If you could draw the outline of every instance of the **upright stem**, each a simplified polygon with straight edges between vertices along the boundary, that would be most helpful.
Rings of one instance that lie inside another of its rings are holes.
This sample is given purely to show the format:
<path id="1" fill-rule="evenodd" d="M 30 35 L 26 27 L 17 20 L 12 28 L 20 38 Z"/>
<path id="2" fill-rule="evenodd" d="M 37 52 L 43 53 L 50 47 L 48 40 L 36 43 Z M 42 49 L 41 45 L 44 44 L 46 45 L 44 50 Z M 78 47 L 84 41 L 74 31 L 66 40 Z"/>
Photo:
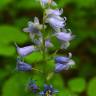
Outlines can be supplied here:
<path id="1" fill-rule="evenodd" d="M 43 51 L 42 49 L 43 55 L 43 60 L 44 64 L 46 60 L 46 55 L 45 50 L 46 52 L 45 47 L 45 35 L 44 37 L 45 33 L 45 30 L 44 25 L 45 27 L 45 22 L 44 18 L 45 12 L 43 12 L 43 38 L 42 36 L 43 41 L 42 39 L 43 43 L 42 45 L 43 49 L 42 47 Z"/>
<path id="2" fill-rule="evenodd" d="M 44 65 L 46 64 L 46 52 L 45 39 L 45 20 L 44 16 L 45 14 L 45 10 L 43 13 L 43 31 L 42 35 L 43 33 L 42 42 L 42 51 L 43 59 L 42 57 L 43 61 L 43 65 L 44 63 L 43 68 L 43 73 L 44 75 L 43 76 L 45 77 L 43 77 L 45 80 L 44 80 L 46 84 L 46 81 L 46 70 Z"/>

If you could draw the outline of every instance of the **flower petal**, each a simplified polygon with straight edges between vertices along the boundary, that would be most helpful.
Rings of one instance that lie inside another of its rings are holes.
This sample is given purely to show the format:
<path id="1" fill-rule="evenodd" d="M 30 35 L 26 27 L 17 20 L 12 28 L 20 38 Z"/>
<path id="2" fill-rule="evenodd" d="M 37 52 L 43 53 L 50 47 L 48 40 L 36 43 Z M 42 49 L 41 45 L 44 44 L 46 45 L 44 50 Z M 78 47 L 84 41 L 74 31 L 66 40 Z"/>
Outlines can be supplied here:
<path id="1" fill-rule="evenodd" d="M 63 70 L 66 70 L 68 66 L 63 64 L 57 63 L 55 68 L 55 72 L 59 72 Z"/>
<path id="2" fill-rule="evenodd" d="M 32 66 L 31 65 L 21 61 L 17 59 L 17 63 L 16 68 L 17 71 L 31 71 L 32 70 Z"/>
<path id="3" fill-rule="evenodd" d="M 34 23 L 36 24 L 40 24 L 39 21 L 39 20 L 36 16 L 34 19 Z"/>
<path id="4" fill-rule="evenodd" d="M 45 42 L 45 46 L 48 47 L 46 48 L 53 47 L 53 45 L 49 39 L 48 38 Z"/>
<path id="5" fill-rule="evenodd" d="M 68 41 L 72 40 L 73 39 L 73 35 L 72 37 L 71 33 L 59 32 L 55 34 L 57 35 L 56 36 L 59 40 L 67 42 Z"/>
<path id="6" fill-rule="evenodd" d="M 71 59 L 70 59 L 68 63 L 66 63 L 70 66 L 71 66 L 75 65 L 75 61 Z"/>
<path id="7" fill-rule="evenodd" d="M 46 19 L 46 23 L 50 23 L 49 24 L 56 32 L 57 30 L 55 29 L 58 29 L 59 27 L 59 29 L 64 27 L 65 26 L 64 22 L 65 23 L 64 19 L 58 16 L 50 16 Z"/>
<path id="8" fill-rule="evenodd" d="M 34 80 L 30 80 L 27 85 L 27 88 L 34 93 L 38 92 L 39 88 L 36 84 L 36 81 Z"/>
<path id="9" fill-rule="evenodd" d="M 55 58 L 55 62 L 58 63 L 64 64 L 68 62 L 69 62 L 70 58 L 65 56 L 59 56 Z"/>
<path id="10" fill-rule="evenodd" d="M 47 15 L 61 15 L 63 13 L 63 9 L 59 10 L 59 9 L 52 10 L 54 9 L 47 9 L 46 12 Z"/>
<path id="11" fill-rule="evenodd" d="M 33 52 L 34 51 L 36 51 L 36 48 L 33 46 L 32 45 L 20 48 L 16 43 L 15 46 L 16 44 L 18 54 L 23 57 L 24 56 L 25 56 Z"/>

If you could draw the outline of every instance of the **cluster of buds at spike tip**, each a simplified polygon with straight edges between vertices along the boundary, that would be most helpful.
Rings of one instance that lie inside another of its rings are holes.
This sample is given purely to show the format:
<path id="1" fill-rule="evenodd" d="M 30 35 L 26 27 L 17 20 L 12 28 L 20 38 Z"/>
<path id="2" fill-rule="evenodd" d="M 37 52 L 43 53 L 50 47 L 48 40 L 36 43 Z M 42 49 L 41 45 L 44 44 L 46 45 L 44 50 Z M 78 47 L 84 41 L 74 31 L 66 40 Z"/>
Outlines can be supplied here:
<path id="1" fill-rule="evenodd" d="M 58 5 L 56 4 L 57 3 L 52 0 L 40 0 L 40 1 L 42 8 L 46 8 L 50 6 L 47 5 L 53 6 L 53 7 Z"/>
<path id="2" fill-rule="evenodd" d="M 52 0 L 48 0 L 48 3 L 51 4 Z"/>
<path id="3" fill-rule="evenodd" d="M 47 53 L 48 56 L 48 48 L 56 47 L 55 46 L 55 44 L 50 41 L 52 41 L 52 37 L 55 37 L 60 44 L 59 49 L 64 49 L 64 50 L 68 48 L 70 44 L 70 41 L 76 36 L 72 35 L 72 34 L 71 30 L 66 28 L 66 22 L 67 18 L 66 17 L 62 17 L 63 11 L 63 9 L 58 9 L 57 6 L 56 2 L 55 2 L 52 0 L 40 0 L 40 3 L 43 9 L 44 13 L 43 20 L 43 24 L 40 24 L 38 17 L 34 17 L 34 21 L 29 21 L 27 27 L 26 27 L 22 30 L 27 33 L 29 36 L 31 40 L 33 45 L 29 45 L 24 47 L 19 47 L 15 42 L 17 53 L 18 53 L 16 69 L 18 71 L 23 71 L 23 72 L 35 70 L 36 71 L 43 72 L 41 71 L 37 69 L 33 68 L 33 65 L 25 63 L 24 61 L 24 57 L 34 52 L 39 51 L 41 52 L 44 58 L 42 59 L 46 59 L 46 62 L 51 58 L 47 56 L 47 59 L 45 58 Z M 55 67 L 53 71 L 51 72 L 56 73 L 63 71 L 63 70 L 67 70 L 72 67 L 75 63 L 74 60 L 70 59 L 72 58 L 72 54 L 70 53 L 69 52 L 69 56 L 62 56 L 55 54 L 55 56 L 53 58 L 55 57 L 54 62 L 55 60 Z M 52 96 L 56 93 L 58 93 L 58 91 L 54 89 L 52 85 L 44 85 L 44 90 L 42 91 L 39 90 L 41 89 L 37 86 L 35 81 L 31 79 L 27 86 L 28 89 L 34 93 L 35 93 L 42 96 Z M 47 25 L 50 25 L 48 26 L 52 29 L 51 31 L 53 32 L 46 33 Z M 56 52 L 58 50 L 57 48 Z M 45 79 L 47 77 L 46 75 Z M 44 74 L 44 69 L 43 71 Z M 47 35 L 49 36 L 46 36 Z"/>

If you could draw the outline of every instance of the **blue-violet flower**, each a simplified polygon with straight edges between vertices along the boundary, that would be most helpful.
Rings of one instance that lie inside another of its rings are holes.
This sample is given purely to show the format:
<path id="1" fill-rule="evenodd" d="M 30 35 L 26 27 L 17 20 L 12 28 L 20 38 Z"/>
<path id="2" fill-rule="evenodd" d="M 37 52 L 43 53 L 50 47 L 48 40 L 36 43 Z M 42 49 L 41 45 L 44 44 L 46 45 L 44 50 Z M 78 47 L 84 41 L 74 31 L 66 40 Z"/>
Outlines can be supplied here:
<path id="1" fill-rule="evenodd" d="M 39 94 L 43 96 L 52 96 L 54 94 L 60 92 L 58 90 L 54 89 L 52 85 L 44 85 L 44 91 L 40 92 Z"/>
<path id="2" fill-rule="evenodd" d="M 73 54 L 69 53 L 69 57 L 63 56 L 59 56 L 55 58 L 55 62 L 56 64 L 55 68 L 55 72 L 59 72 L 63 70 L 67 70 L 76 63 L 71 59 L 72 55 Z"/>
<path id="3" fill-rule="evenodd" d="M 15 43 L 17 50 L 17 54 L 18 52 L 19 56 L 23 57 L 37 50 L 35 47 L 35 46 L 30 45 L 25 47 L 20 48 L 16 43 Z"/>
<path id="4" fill-rule="evenodd" d="M 17 71 L 31 71 L 32 69 L 32 65 L 26 63 L 21 61 L 18 57 L 17 59 L 17 63 L 16 68 Z"/>
<path id="5" fill-rule="evenodd" d="M 35 80 L 30 80 L 27 85 L 27 88 L 34 93 L 37 93 L 39 91 L 39 87 L 37 85 Z"/>

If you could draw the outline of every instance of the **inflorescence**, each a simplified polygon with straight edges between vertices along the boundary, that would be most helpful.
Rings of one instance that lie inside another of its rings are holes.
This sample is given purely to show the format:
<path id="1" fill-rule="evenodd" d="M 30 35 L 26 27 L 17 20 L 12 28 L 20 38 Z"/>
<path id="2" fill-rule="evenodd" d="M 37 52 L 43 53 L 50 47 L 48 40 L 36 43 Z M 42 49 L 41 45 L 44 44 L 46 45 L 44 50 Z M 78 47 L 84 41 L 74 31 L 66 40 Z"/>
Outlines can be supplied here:
<path id="1" fill-rule="evenodd" d="M 43 17 L 42 24 L 40 24 L 39 20 L 36 16 L 34 19 L 34 22 L 30 21 L 29 20 L 28 25 L 27 27 L 22 30 L 30 35 L 28 36 L 30 37 L 33 44 L 34 45 L 31 45 L 24 47 L 21 48 L 15 43 L 18 55 L 17 60 L 16 70 L 18 71 L 22 71 L 24 72 L 28 71 L 32 71 L 36 70 L 41 72 L 40 70 L 33 68 L 33 66 L 24 62 L 24 57 L 34 52 L 40 51 L 42 55 L 43 58 L 42 59 L 43 63 L 46 63 L 48 61 L 48 57 L 46 57 L 46 54 L 48 54 L 48 49 L 54 47 L 54 45 L 51 41 L 54 36 L 58 41 L 60 44 L 60 49 L 64 49 L 65 50 L 69 47 L 70 43 L 70 41 L 75 37 L 72 34 L 71 30 L 66 28 L 66 17 L 61 17 L 61 16 L 63 13 L 63 9 L 58 9 L 57 6 L 56 2 L 55 2 L 52 0 L 40 0 L 40 3 L 42 7 L 43 11 Z M 75 64 L 75 62 L 71 59 L 73 54 L 69 53 L 69 56 L 61 56 L 57 55 L 57 51 L 56 50 L 54 57 L 50 59 L 56 58 L 54 60 L 55 63 L 55 67 L 53 71 L 55 74 L 60 72 L 64 70 L 68 70 L 69 68 Z M 38 85 L 37 85 L 35 80 L 30 80 L 28 84 L 27 85 L 28 89 L 34 93 L 38 93 L 38 95 L 43 96 L 54 96 L 52 95 L 59 92 L 59 91 L 53 88 L 54 87 L 50 84 L 44 84 L 44 89 L 42 92 L 40 89 Z M 53 32 L 46 33 L 47 27 L 52 28 L 51 31 Z M 44 69 L 43 72 L 44 74 Z M 45 77 L 46 79 L 46 74 Z"/>

